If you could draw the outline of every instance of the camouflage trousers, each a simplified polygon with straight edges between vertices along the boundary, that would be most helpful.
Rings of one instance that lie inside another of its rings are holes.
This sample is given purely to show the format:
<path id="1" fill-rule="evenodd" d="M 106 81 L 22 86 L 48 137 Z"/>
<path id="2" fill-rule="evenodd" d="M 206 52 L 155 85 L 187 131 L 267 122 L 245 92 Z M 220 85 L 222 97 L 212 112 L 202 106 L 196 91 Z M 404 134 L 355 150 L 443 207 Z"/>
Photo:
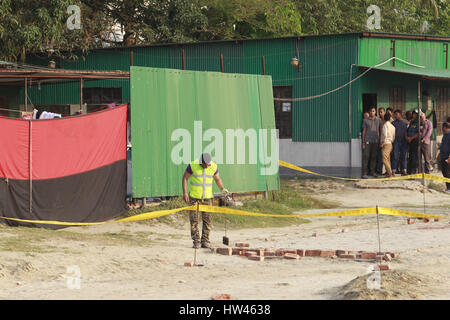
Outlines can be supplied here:
<path id="1" fill-rule="evenodd" d="M 209 236 L 211 228 L 211 213 L 205 212 L 190 211 L 190 218 L 191 236 L 194 243 L 198 243 L 201 241 L 202 244 L 209 244 Z M 212 199 L 206 199 L 202 200 L 198 199 L 190 198 L 190 205 L 194 205 L 198 202 L 204 205 L 212 205 Z M 200 212 L 202 217 L 202 235 L 200 240 L 200 237 L 198 224 L 199 222 L 199 216 Z"/>

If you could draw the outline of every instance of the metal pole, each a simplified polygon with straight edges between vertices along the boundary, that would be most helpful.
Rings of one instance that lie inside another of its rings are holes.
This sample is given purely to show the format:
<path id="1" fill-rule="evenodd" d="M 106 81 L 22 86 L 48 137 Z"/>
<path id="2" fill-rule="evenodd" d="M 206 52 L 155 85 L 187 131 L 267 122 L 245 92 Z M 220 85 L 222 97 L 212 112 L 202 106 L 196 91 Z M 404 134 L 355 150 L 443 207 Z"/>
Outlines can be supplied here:
<path id="1" fill-rule="evenodd" d="M 223 74 L 224 70 L 223 57 L 223 56 L 222 52 L 220 55 L 220 61 L 221 71 Z"/>
<path id="2" fill-rule="evenodd" d="M 28 111 L 27 96 L 27 78 L 25 78 L 24 96 L 25 102 L 25 111 Z"/>
<path id="3" fill-rule="evenodd" d="M 196 266 L 196 260 L 197 252 L 197 248 L 198 247 L 194 246 L 194 266 Z M 199 203 L 197 200 L 197 206 L 196 210 L 197 220 L 198 222 L 199 210 Z"/>
<path id="4" fill-rule="evenodd" d="M 82 107 L 83 103 L 83 78 L 80 78 L 80 113 L 83 113 Z"/>
<path id="5" fill-rule="evenodd" d="M 29 212 L 31 218 L 32 212 L 32 166 L 32 120 L 28 120 L 29 122 Z"/>
<path id="6" fill-rule="evenodd" d="M 421 84 L 419 79 L 418 82 L 418 104 L 417 102 L 418 108 L 418 128 L 419 132 L 418 143 L 418 166 L 419 172 L 423 173 L 423 168 L 421 156 L 421 147 L 422 143 L 421 142 L 421 136 L 420 132 L 421 118 L 420 114 L 421 112 L 421 108 L 420 104 L 421 96 L 420 92 L 421 90 Z"/>
<path id="7" fill-rule="evenodd" d="M 351 89 L 352 83 L 351 85 L 352 75 L 352 68 L 354 64 L 351 64 L 350 71 L 350 75 L 349 94 L 348 115 L 349 127 L 349 167 L 352 168 L 352 141 L 351 129 L 352 131 L 351 123 L 352 119 L 351 114 L 351 98 L 352 98 L 351 94 Z"/>
<path id="8" fill-rule="evenodd" d="M 380 232 L 379 217 L 379 213 L 378 206 L 376 206 L 377 221 L 378 229 L 378 235 L 379 251 L 377 252 L 381 253 L 381 243 Z"/>
<path id="9" fill-rule="evenodd" d="M 133 51 L 130 51 L 130 66 L 133 66 L 134 64 L 134 55 Z"/>

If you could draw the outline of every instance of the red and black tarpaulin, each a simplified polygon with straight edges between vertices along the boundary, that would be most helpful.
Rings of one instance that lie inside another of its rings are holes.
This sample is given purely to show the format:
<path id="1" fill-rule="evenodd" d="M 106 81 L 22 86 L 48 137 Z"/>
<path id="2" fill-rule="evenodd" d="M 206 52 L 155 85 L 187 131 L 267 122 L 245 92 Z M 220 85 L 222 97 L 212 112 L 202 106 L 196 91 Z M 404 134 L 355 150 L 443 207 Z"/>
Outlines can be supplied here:
<path id="1" fill-rule="evenodd" d="M 127 172 L 126 139 L 127 104 L 89 114 L 54 119 L 28 120 L 0 117 L 0 216 L 10 218 L 30 220 L 52 220 L 70 222 L 95 222 L 104 221 L 118 216 L 125 211 Z M 9 225 L 35 225 L 29 223 L 25 223 L 2 219 Z M 42 227 L 57 228 L 61 226 L 35 224 Z"/>

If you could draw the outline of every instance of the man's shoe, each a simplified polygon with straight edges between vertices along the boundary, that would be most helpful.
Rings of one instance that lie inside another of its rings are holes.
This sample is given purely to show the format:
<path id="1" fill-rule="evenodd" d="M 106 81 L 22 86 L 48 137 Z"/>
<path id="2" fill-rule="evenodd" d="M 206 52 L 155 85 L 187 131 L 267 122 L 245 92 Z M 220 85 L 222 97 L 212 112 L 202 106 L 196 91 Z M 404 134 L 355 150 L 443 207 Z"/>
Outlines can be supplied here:
<path id="1" fill-rule="evenodd" d="M 368 179 L 369 178 L 367 174 L 366 174 L 362 176 L 362 179 Z"/>
<path id="2" fill-rule="evenodd" d="M 403 171 L 401 175 L 404 176 L 408 175 L 409 174 L 405 171 Z"/>
<path id="3" fill-rule="evenodd" d="M 193 248 L 198 249 L 200 248 L 200 243 L 198 242 L 194 242 L 193 244 Z"/>
<path id="4" fill-rule="evenodd" d="M 201 248 L 210 248 L 210 243 L 202 243 L 201 246 Z"/>

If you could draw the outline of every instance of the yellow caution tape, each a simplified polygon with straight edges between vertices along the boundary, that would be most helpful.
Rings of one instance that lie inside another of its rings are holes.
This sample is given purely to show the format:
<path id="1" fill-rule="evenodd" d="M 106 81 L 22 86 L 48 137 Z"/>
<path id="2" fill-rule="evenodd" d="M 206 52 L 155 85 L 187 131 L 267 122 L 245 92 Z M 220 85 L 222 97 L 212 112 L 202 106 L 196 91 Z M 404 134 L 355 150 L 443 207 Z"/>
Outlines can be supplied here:
<path id="1" fill-rule="evenodd" d="M 152 219 L 182 211 L 187 210 L 195 210 L 196 205 L 191 206 L 174 209 L 154 211 L 140 214 L 116 220 L 105 221 L 101 222 L 63 222 L 59 221 L 37 220 L 33 220 L 21 219 L 5 217 L 0 217 L 0 219 L 4 219 L 9 220 L 29 223 L 40 224 L 61 225 L 70 226 L 81 226 L 98 225 L 105 224 L 109 222 L 128 222 L 145 220 Z"/>
<path id="2" fill-rule="evenodd" d="M 199 205 L 199 211 L 204 212 L 221 213 L 225 214 L 240 215 L 254 216 L 267 217 L 290 218 L 319 217 L 342 216 L 371 215 L 377 215 L 377 207 L 373 207 L 353 209 L 321 213 L 301 214 L 271 214 L 250 212 L 246 211 L 228 208 L 203 205 Z M 450 217 L 437 215 L 417 213 L 403 210 L 378 207 L 378 214 L 383 215 L 389 215 L 424 218 L 434 218 L 449 219 Z M 189 210 L 195 211 L 196 207 L 195 206 Z"/>
<path id="3" fill-rule="evenodd" d="M 411 217 L 422 218 L 450 219 L 450 217 L 430 214 L 424 214 L 397 209 L 393 209 L 380 207 L 373 207 L 353 209 L 321 213 L 301 214 L 278 214 L 258 213 L 228 208 L 205 205 L 199 205 L 198 208 L 199 212 L 222 213 L 222 214 L 241 215 L 264 217 L 291 218 L 319 217 L 342 216 L 371 215 L 379 214 L 382 215 L 387 215 Z M 119 222 L 128 222 L 139 221 L 157 218 L 163 216 L 168 215 L 182 211 L 197 211 L 197 205 L 194 205 L 175 209 L 155 211 L 136 215 L 116 220 L 100 222 L 62 222 L 58 221 L 30 220 L 4 217 L 0 217 L 0 219 L 4 219 L 23 222 L 38 224 L 65 225 L 66 226 L 83 226 L 104 224 L 110 222 L 114 223 Z"/>
<path id="4" fill-rule="evenodd" d="M 342 180 L 355 181 L 381 181 L 394 180 L 417 179 L 421 179 L 434 180 L 446 182 L 450 182 L 449 178 L 442 177 L 434 175 L 422 173 L 396 177 L 384 178 L 364 179 L 348 178 L 338 177 L 332 176 L 316 173 L 300 167 L 294 165 L 281 160 L 279 160 L 279 165 L 287 168 L 306 173 L 319 176 L 336 179 Z"/>
<path id="5" fill-rule="evenodd" d="M 192 205 L 192 206 L 174 209 L 168 210 L 153 211 L 151 212 L 140 214 L 117 220 L 113 221 L 116 222 L 128 222 L 145 220 L 152 219 L 182 211 L 195 210 L 196 210 L 197 205 Z"/>

